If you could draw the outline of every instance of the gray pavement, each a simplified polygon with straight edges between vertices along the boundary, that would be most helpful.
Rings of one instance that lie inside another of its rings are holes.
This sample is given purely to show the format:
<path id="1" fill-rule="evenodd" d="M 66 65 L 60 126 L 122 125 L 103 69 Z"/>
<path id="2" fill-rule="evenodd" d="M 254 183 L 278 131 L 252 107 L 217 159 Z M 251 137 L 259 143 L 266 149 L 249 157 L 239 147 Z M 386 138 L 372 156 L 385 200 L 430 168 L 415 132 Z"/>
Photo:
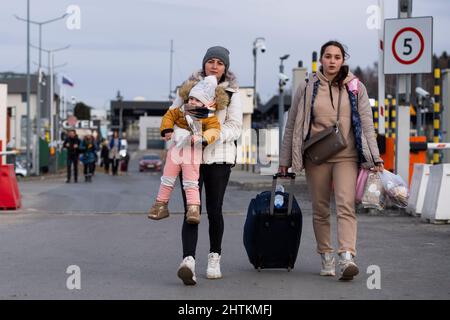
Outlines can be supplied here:
<path id="1" fill-rule="evenodd" d="M 197 258 L 198 286 L 185 288 L 176 276 L 176 271 L 181 259 L 181 239 L 182 207 L 179 187 L 175 190 L 170 206 L 172 214 L 168 219 L 156 222 L 148 220 L 145 215 L 158 189 L 160 173 L 138 173 L 135 155 L 128 175 L 116 177 L 107 176 L 98 171 L 92 183 L 65 184 L 62 177 L 20 182 L 24 208 L 16 212 L 0 212 L 0 299 L 244 299 L 450 299 L 450 226 L 426 224 L 399 211 L 387 211 L 378 215 L 358 214 L 358 262 L 360 274 L 353 282 L 343 283 L 334 278 L 319 277 L 320 258 L 315 252 L 315 241 L 312 226 L 311 206 L 303 177 L 299 177 L 295 194 L 303 210 L 304 222 L 299 258 L 293 271 L 279 270 L 264 270 L 259 273 L 249 264 L 242 242 L 243 226 L 249 199 L 272 183 L 269 177 L 261 177 L 234 169 L 224 202 L 225 222 L 222 262 L 223 280 L 208 280 L 205 276 L 208 248 L 208 223 L 205 215 L 200 225 Z M 81 271 L 81 290 L 66 289 L 67 268 L 71 265 L 78 265 Z M 371 274 L 366 271 L 373 264 L 380 268 L 381 289 L 368 289 L 367 283 Z M 336 244 L 335 214 L 332 221 L 334 243 Z"/>

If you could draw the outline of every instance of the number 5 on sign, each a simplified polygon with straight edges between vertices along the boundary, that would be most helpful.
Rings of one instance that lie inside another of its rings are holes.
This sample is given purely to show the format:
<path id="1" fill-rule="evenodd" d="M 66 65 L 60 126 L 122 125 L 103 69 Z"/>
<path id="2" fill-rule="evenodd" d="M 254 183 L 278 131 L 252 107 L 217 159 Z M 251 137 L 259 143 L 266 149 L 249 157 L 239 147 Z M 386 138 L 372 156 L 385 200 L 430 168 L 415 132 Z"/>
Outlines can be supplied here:
<path id="1" fill-rule="evenodd" d="M 432 17 L 419 17 L 421 18 L 389 19 L 385 19 L 384 38 L 385 49 L 384 56 L 384 68 L 385 74 L 403 74 L 430 73 L 432 70 L 432 31 L 433 21 Z"/>

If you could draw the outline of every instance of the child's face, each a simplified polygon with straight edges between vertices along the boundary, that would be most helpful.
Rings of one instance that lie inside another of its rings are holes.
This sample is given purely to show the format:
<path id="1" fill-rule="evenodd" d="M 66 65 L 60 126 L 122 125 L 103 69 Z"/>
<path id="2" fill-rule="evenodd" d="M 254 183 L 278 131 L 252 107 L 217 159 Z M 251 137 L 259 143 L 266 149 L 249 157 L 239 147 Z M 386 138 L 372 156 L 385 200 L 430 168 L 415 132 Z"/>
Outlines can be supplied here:
<path id="1" fill-rule="evenodd" d="M 201 107 L 204 106 L 202 102 L 196 98 L 194 97 L 189 97 L 189 101 L 188 103 L 193 106 L 197 107 Z"/>

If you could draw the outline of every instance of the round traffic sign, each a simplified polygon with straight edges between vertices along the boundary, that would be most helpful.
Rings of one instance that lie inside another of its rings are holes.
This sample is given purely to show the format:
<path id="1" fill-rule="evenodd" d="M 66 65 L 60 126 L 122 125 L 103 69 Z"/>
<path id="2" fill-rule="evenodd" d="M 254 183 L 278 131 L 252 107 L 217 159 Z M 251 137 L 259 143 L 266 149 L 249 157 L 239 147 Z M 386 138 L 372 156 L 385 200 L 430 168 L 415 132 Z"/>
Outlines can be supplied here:
<path id="1" fill-rule="evenodd" d="M 422 34 L 415 28 L 411 27 L 405 27 L 398 31 L 394 37 L 392 43 L 392 51 L 394 56 L 396 60 L 402 64 L 409 65 L 414 63 L 418 61 L 421 57 L 424 51 L 425 47 L 424 38 Z M 403 51 L 399 52 L 401 48 Z M 400 43 L 397 42 L 400 40 Z"/>

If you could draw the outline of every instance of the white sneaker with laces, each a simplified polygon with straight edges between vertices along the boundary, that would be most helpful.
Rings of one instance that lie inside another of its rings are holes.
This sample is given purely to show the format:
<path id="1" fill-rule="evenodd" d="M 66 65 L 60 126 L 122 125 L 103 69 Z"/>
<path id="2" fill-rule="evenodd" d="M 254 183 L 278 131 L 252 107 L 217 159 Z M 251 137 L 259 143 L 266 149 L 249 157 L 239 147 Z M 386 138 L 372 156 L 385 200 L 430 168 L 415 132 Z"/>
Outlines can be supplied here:
<path id="1" fill-rule="evenodd" d="M 183 259 L 182 263 L 181 263 L 177 273 L 178 277 L 182 280 L 185 285 L 195 285 L 196 283 L 195 266 L 195 260 L 192 256 L 188 256 Z"/>
<path id="2" fill-rule="evenodd" d="M 217 253 L 213 253 L 213 252 L 208 254 L 207 279 L 217 279 L 222 278 L 222 276 L 220 268 L 220 262 L 221 256 Z"/>
<path id="3" fill-rule="evenodd" d="M 348 281 L 353 279 L 359 272 L 359 270 L 356 264 L 353 259 L 353 254 L 352 256 L 351 252 L 345 251 L 347 252 L 343 252 L 339 255 L 340 257 L 339 263 L 340 271 L 340 276 L 339 280 Z"/>
<path id="4" fill-rule="evenodd" d="M 321 256 L 322 268 L 320 272 L 321 277 L 322 276 L 335 276 L 335 257 L 334 259 L 333 253 L 322 253 Z"/>

